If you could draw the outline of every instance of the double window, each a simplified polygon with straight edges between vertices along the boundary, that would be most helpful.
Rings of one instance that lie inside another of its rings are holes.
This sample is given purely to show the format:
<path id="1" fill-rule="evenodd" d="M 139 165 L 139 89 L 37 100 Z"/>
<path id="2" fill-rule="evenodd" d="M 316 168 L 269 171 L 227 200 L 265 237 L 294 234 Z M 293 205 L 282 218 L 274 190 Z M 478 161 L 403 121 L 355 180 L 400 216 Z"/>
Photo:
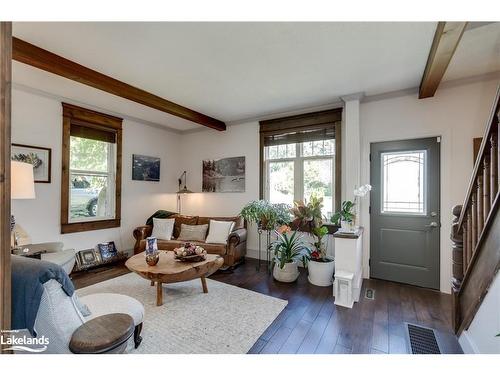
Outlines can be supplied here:
<path id="1" fill-rule="evenodd" d="M 261 196 L 273 203 L 285 203 L 291 205 L 297 200 L 309 200 L 312 194 L 323 198 L 323 209 L 322 214 L 329 219 L 340 202 L 340 136 L 341 110 L 332 110 L 315 113 L 261 122 L 261 155 L 262 159 L 261 180 Z"/>
<path id="2" fill-rule="evenodd" d="M 62 176 L 61 231 L 65 233 L 116 227 L 120 225 L 121 149 L 121 119 L 82 108 L 63 103 L 63 171 Z"/>

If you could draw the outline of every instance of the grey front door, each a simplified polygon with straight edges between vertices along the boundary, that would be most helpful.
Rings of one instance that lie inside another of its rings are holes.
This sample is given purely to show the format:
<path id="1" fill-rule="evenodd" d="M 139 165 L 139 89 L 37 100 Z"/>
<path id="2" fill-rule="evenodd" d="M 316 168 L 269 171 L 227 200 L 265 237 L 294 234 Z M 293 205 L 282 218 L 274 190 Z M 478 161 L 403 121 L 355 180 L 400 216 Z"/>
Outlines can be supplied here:
<path id="1" fill-rule="evenodd" d="M 371 143 L 371 170 L 370 245 L 370 271 L 371 277 L 430 288 L 439 289 L 440 239 L 440 137 L 375 143 Z"/>

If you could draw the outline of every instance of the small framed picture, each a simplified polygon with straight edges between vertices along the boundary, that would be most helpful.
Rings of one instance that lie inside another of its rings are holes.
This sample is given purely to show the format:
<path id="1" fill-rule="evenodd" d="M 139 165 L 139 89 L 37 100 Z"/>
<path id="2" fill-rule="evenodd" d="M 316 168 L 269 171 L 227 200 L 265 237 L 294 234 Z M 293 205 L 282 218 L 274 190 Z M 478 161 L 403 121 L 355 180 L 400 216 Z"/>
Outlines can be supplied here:
<path id="1" fill-rule="evenodd" d="M 145 181 L 153 181 L 157 182 L 160 181 L 160 158 L 148 156 L 133 154 L 132 167 L 132 180 Z"/>
<path id="2" fill-rule="evenodd" d="M 11 151 L 11 160 L 28 163 L 33 165 L 34 171 L 34 181 L 38 183 L 51 183 L 51 149 L 43 147 L 33 146 L 18 144 L 12 144 Z"/>
<path id="3" fill-rule="evenodd" d="M 79 262 L 81 266 L 87 266 L 96 264 L 100 261 L 94 249 L 89 249 L 85 250 L 81 250 L 78 254 L 80 262 Z"/>
<path id="4" fill-rule="evenodd" d="M 116 247 L 113 241 L 109 241 L 111 242 L 99 243 L 98 246 L 98 250 L 100 253 L 101 257 L 103 261 L 116 257 L 118 255 Z"/>

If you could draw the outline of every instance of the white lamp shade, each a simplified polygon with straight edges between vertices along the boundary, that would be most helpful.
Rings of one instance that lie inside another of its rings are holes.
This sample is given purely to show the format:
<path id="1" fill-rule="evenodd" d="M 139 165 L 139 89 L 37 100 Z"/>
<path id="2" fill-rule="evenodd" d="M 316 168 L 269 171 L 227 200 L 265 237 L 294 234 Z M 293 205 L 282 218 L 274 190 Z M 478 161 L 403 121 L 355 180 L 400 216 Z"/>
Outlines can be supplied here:
<path id="1" fill-rule="evenodd" d="M 35 199 L 35 194 L 34 177 L 33 168 L 32 164 L 25 163 L 16 161 L 11 161 L 11 199 Z"/>

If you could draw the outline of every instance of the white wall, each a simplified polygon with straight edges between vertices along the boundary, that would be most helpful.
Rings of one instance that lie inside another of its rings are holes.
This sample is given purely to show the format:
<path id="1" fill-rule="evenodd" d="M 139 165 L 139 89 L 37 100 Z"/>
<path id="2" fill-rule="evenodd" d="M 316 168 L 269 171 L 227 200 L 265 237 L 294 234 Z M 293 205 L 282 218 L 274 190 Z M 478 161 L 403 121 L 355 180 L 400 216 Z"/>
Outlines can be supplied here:
<path id="1" fill-rule="evenodd" d="M 50 184 L 40 183 L 35 184 L 36 200 L 16 200 L 12 202 L 12 211 L 17 221 L 28 233 L 34 242 L 63 241 L 66 247 L 80 250 L 93 247 L 100 242 L 114 240 L 119 250 L 131 250 L 134 242 L 132 232 L 135 227 L 144 224 L 147 217 L 157 209 L 175 210 L 175 197 L 174 193 L 177 189 L 179 142 L 181 135 L 126 120 L 123 123 L 122 204 L 121 227 L 117 228 L 61 235 L 60 228 L 61 145 L 62 141 L 62 107 L 60 101 L 13 88 L 12 99 L 12 142 L 30 145 L 48 147 L 52 149 L 52 180 Z M 161 182 L 132 181 L 131 176 L 132 153 L 161 157 Z"/>
<path id="2" fill-rule="evenodd" d="M 362 103 L 360 116 L 361 126 L 361 184 L 370 182 L 369 159 L 370 143 L 374 142 L 436 136 L 441 136 L 441 234 L 440 239 L 441 261 L 440 288 L 442 292 L 450 293 L 451 267 L 451 243 L 449 239 L 452 218 L 451 211 L 452 207 L 463 202 L 473 166 L 473 138 L 482 136 L 495 96 L 498 80 L 490 80 L 453 87 L 438 90 L 434 98 L 419 100 L 415 94 L 377 101 Z M 361 203 L 361 220 L 366 228 L 364 246 L 364 277 L 368 277 L 369 240 L 370 236 L 368 207 L 370 199 L 366 198 Z"/>
<path id="3" fill-rule="evenodd" d="M 465 353 L 470 354 L 474 353 L 479 354 L 500 354 L 500 337 L 495 336 L 500 333 L 500 273 L 497 273 L 495 279 L 491 285 L 489 290 L 473 320 L 468 330 L 464 331 L 460 336 L 459 341 Z"/>

